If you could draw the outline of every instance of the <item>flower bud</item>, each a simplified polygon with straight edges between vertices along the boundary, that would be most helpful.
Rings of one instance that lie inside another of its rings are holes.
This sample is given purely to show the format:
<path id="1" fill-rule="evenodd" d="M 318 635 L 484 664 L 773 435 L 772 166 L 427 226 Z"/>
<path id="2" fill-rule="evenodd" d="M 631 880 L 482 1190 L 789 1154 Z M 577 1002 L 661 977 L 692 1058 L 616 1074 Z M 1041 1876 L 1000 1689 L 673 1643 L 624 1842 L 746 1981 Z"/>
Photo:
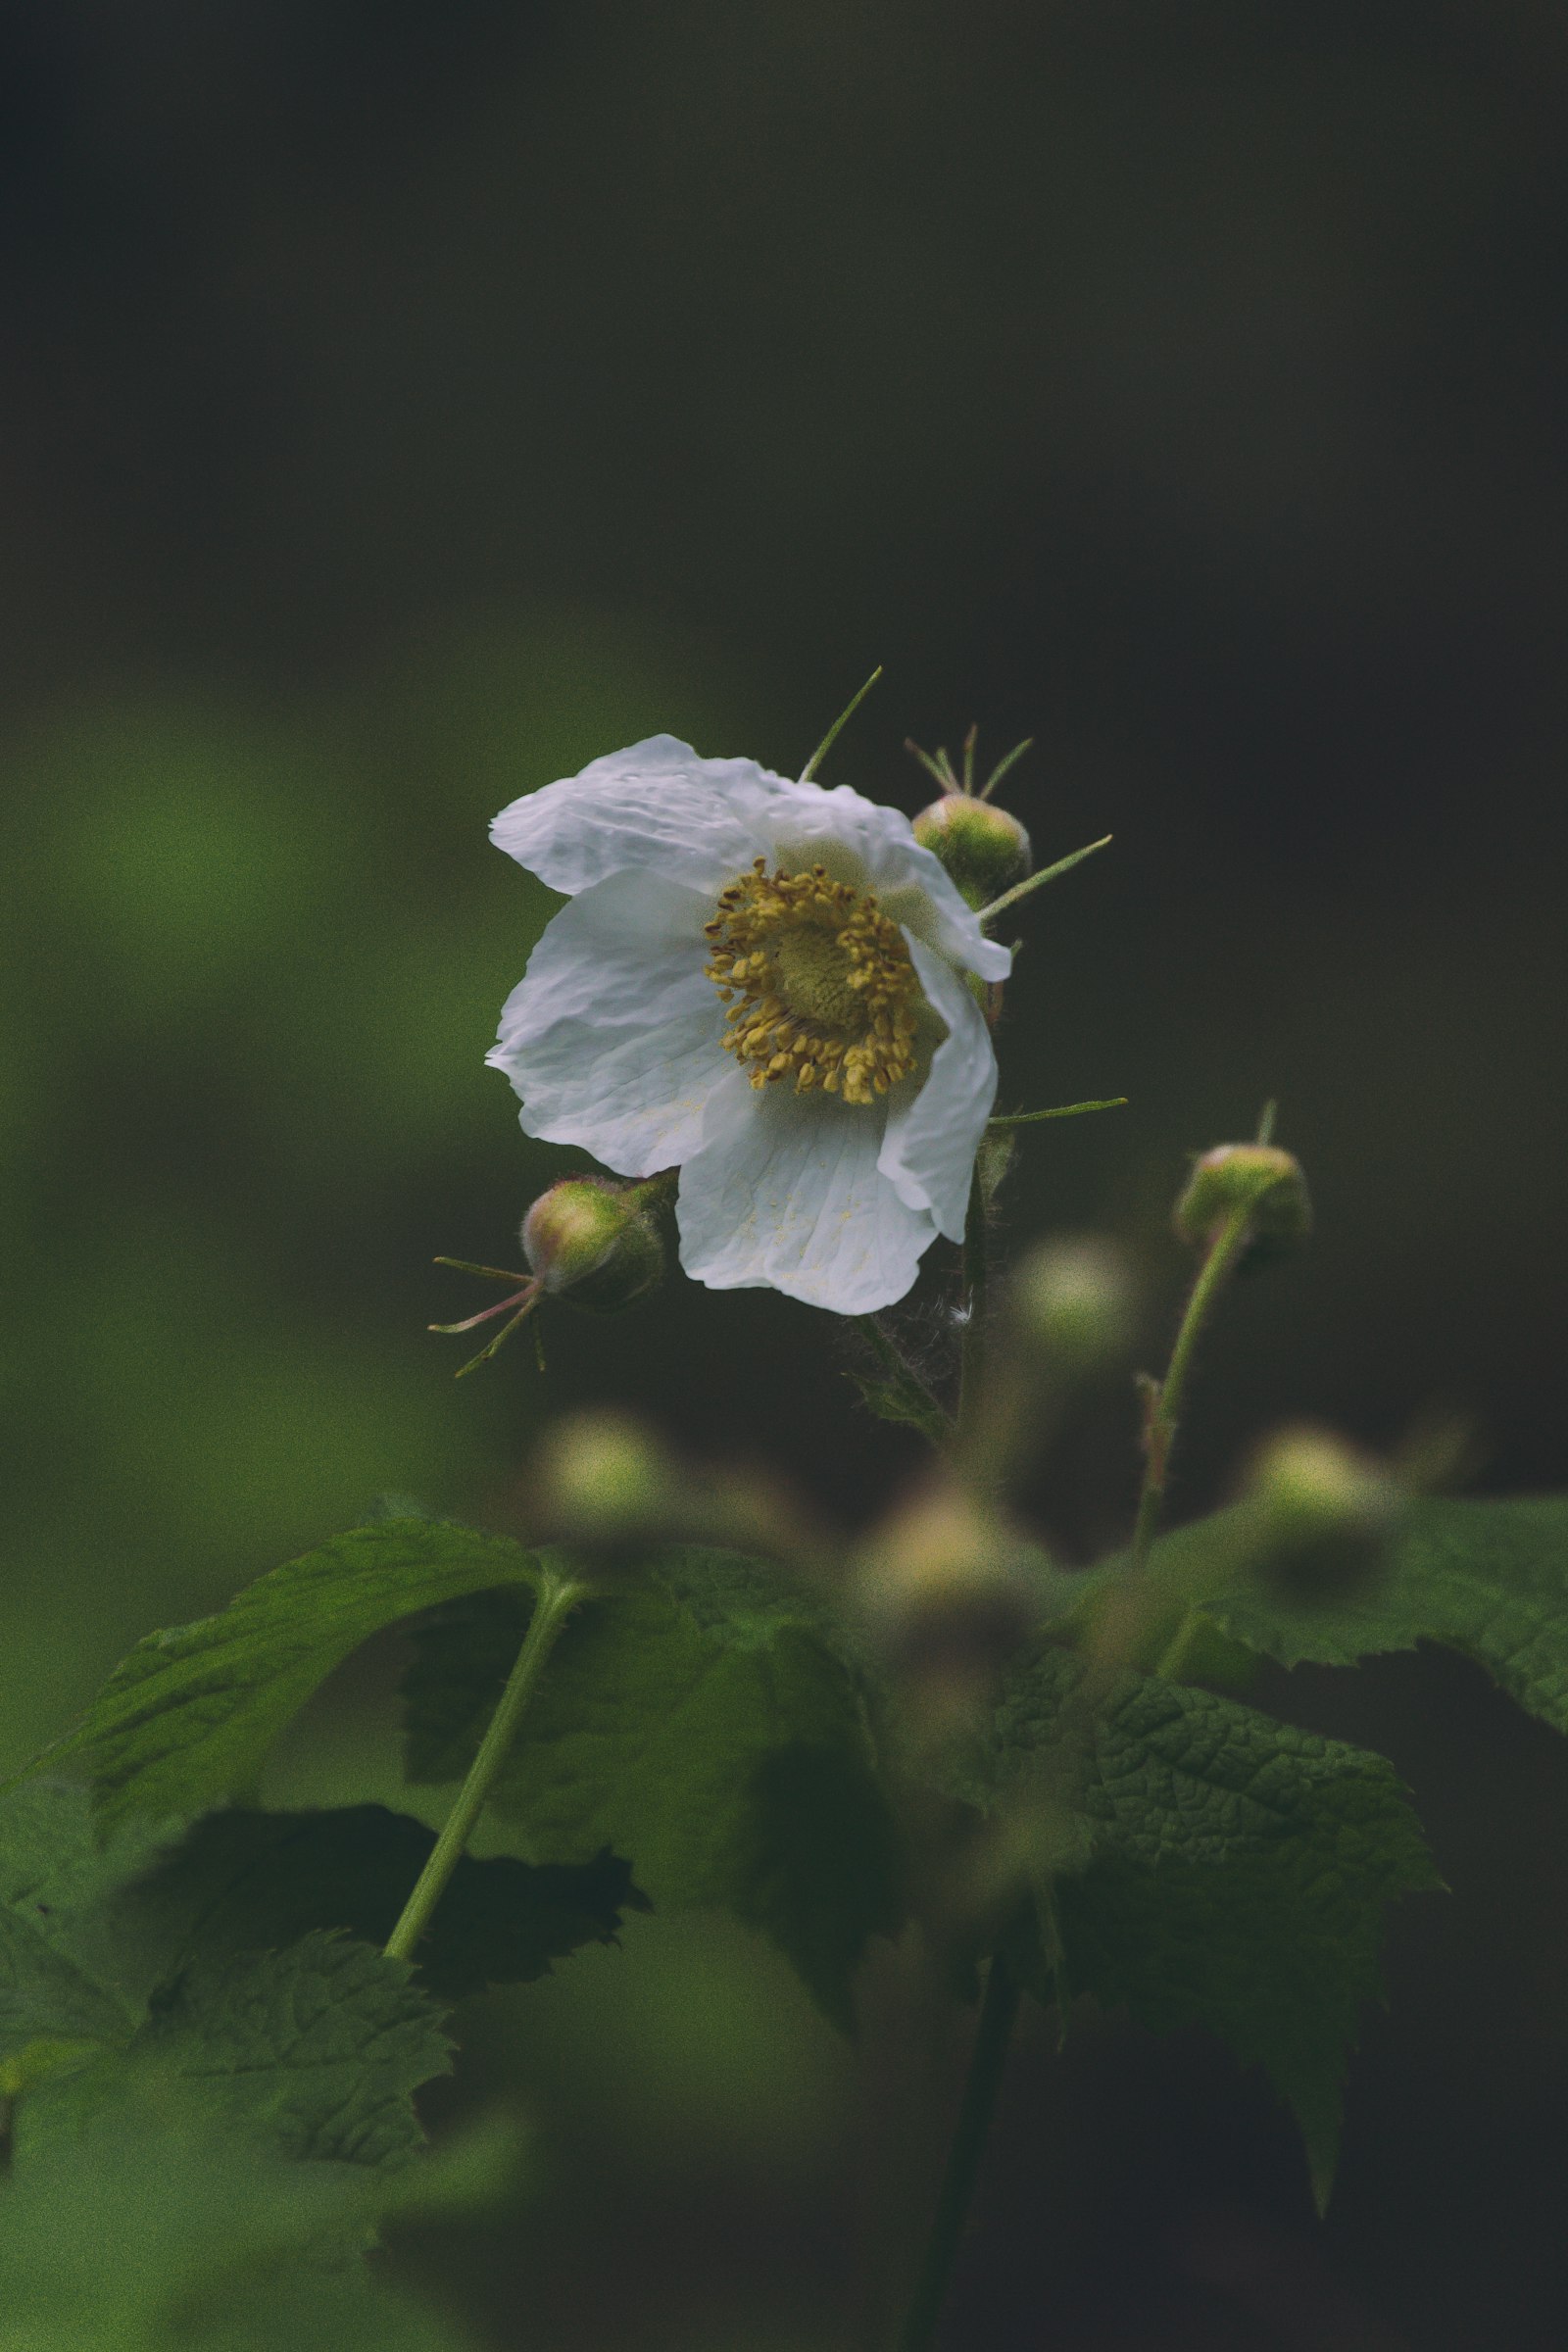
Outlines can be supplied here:
<path id="1" fill-rule="evenodd" d="M 554 1539 L 594 1548 L 660 1533 L 670 1516 L 673 1479 L 665 1456 L 651 1435 L 630 1417 L 607 1409 L 576 1413 L 553 1425 L 543 1441 L 534 1466 L 533 1485 L 545 1531 Z"/>
<path id="2" fill-rule="evenodd" d="M 1377 1574 L 1401 1507 L 1400 1489 L 1377 1461 L 1332 1432 L 1309 1424 L 1279 1430 L 1263 1442 L 1250 1466 L 1248 1490 L 1262 1515 L 1267 1574 L 1286 1587 L 1293 1600 L 1344 1598 Z"/>
<path id="3" fill-rule="evenodd" d="M 1013 1284 L 1013 1312 L 1020 1329 L 1052 1366 L 1072 1374 L 1093 1373 L 1124 1356 L 1134 1342 L 1135 1293 L 1125 1259 L 1111 1245 L 1089 1235 L 1037 1244 L 1020 1262 Z"/>
<path id="4" fill-rule="evenodd" d="M 911 1496 L 873 1532 L 858 1561 L 858 1597 L 871 1638 L 922 1702 L 919 1709 L 938 1728 L 965 1714 L 988 1690 L 1004 1663 L 1043 1614 L 1041 1583 L 1020 1537 L 963 1488 L 944 1484 Z"/>
<path id="5" fill-rule="evenodd" d="M 955 791 L 932 804 L 913 820 L 915 839 L 939 858 L 970 907 L 981 908 L 1026 878 L 1032 870 L 1032 852 L 1027 830 L 1009 812 L 972 795 Z"/>
<path id="6" fill-rule="evenodd" d="M 1312 1225 L 1311 1207 L 1303 1171 L 1294 1155 L 1270 1144 L 1249 1143 L 1218 1146 L 1199 1157 L 1174 1210 L 1173 1221 L 1178 1238 L 1195 1246 L 1203 1247 L 1239 1208 L 1250 1210 L 1249 1259 L 1256 1264 L 1288 1253 L 1306 1240 Z"/>
<path id="7" fill-rule="evenodd" d="M 657 1224 L 640 1202 L 643 1187 L 620 1188 L 597 1177 L 562 1179 L 534 1202 L 521 1223 L 521 1240 L 528 1265 L 548 1295 L 565 1294 L 573 1305 L 597 1312 L 616 1312 L 636 1302 L 660 1284 L 665 1269 L 665 1250 Z"/>

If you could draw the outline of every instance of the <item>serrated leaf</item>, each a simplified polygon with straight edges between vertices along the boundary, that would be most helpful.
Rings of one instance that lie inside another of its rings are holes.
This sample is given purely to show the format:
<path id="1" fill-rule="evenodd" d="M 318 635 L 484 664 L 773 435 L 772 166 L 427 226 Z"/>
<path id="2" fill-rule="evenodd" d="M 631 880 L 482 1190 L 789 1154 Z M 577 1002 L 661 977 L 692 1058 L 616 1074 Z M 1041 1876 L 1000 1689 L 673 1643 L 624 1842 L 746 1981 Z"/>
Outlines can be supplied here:
<path id="1" fill-rule="evenodd" d="M 443 1522 L 398 1518 L 351 1532 L 258 1580 L 220 1614 L 145 1638 L 116 1670 L 79 1724 L 0 1789 L 35 1772 L 69 1767 L 89 1777 L 106 1820 L 135 1813 L 194 1815 L 252 1788 L 273 1740 L 330 1671 L 372 1635 L 437 1603 L 491 1587 L 530 1588 L 538 1573 L 533 1559 L 513 1542 Z"/>
<path id="2" fill-rule="evenodd" d="M 1039 1787 L 1074 1807 L 1084 1864 L 1054 1881 L 1050 1937 L 1038 1922 L 1022 1933 L 1022 1967 L 1041 1999 L 1087 1992 L 1160 2032 L 1195 2023 L 1217 2033 L 1243 2061 L 1258 2063 L 1298 2116 L 1318 2195 L 1326 2198 L 1337 2152 L 1342 2082 L 1363 2003 L 1382 1994 L 1379 1955 L 1389 1901 L 1441 1884 L 1401 1787 L 1386 1759 L 1269 1719 L 1227 1697 L 1153 1678 L 1129 1679 L 1105 1705 L 1089 1711 L 1074 1698 L 1079 1667 L 1066 1651 L 1044 1649 L 1019 1672 L 998 1718 L 993 1741 L 959 1791 L 993 1809 Z"/>
<path id="3" fill-rule="evenodd" d="M 522 1850 L 538 1860 L 580 1862 L 607 1846 L 624 1855 L 656 1908 L 722 1907 L 771 1939 L 791 1960 L 827 2015 L 847 2028 L 853 2015 L 849 1982 L 872 1934 L 894 1932 L 901 1918 L 898 1834 L 877 1778 L 871 1720 L 859 1679 L 808 1601 L 760 1565 L 730 1554 L 690 1550 L 665 1553 L 641 1581 L 586 1601 L 564 1632 L 495 1792 L 496 1810 L 515 1825 Z M 465 1769 L 521 1638 L 524 1614 L 512 1596 L 493 1594 L 452 1609 L 416 1634 L 417 1659 L 406 1682 L 409 1770 L 415 1780 L 449 1779 Z"/>
<path id="4" fill-rule="evenodd" d="M 105 1848 L 96 1845 L 87 1792 L 76 1787 L 36 1781 L 0 1800 L 0 2062 L 15 2066 L 12 2093 L 93 2055 L 94 2046 L 127 2047 L 145 2025 L 157 1988 L 193 1965 L 209 1967 L 237 1953 L 292 1945 L 313 1930 L 343 1929 L 367 1942 L 383 1943 L 433 1846 L 423 1826 L 375 1806 L 297 1813 L 225 1812 L 209 1816 L 181 1839 L 178 1826 L 136 1823 Z M 454 1999 L 489 1984 L 530 1981 L 584 1942 L 612 1940 L 623 1909 L 638 1902 L 626 1864 L 602 1853 L 582 1866 L 532 1866 L 514 1859 L 460 1860 L 418 1953 L 418 1981 L 439 1995 Z"/>
<path id="5" fill-rule="evenodd" d="M 1384 1574 L 1348 1594 L 1306 1598 L 1267 1576 L 1245 1577 L 1227 1593 L 1204 1602 L 1204 1613 L 1230 1637 L 1280 1662 L 1341 1664 L 1433 1641 L 1476 1660 L 1528 1711 L 1568 1732 L 1568 1497 L 1487 1500 L 1426 1498 L 1411 1504 Z M 1180 1574 L 1184 1558 L 1213 1541 L 1223 1515 L 1180 1531 L 1155 1548 L 1156 1569 Z"/>
<path id="6" fill-rule="evenodd" d="M 112 1852 L 101 1849 L 95 1838 L 88 1795 L 80 1788 L 34 1782 L 0 1800 L 0 2060 L 15 2058 L 37 2042 L 116 2042 L 133 2032 L 166 1955 L 156 1944 L 152 1951 L 122 1904 L 123 1889 L 164 1856 L 179 1835 L 178 1824 L 140 1823 Z"/>
<path id="7" fill-rule="evenodd" d="M 332 2259 L 333 2250 L 365 2238 L 381 2201 L 372 2179 L 347 2167 L 291 2164 L 265 2145 L 214 2124 L 188 2091 L 158 2082 L 134 2109 L 116 2109 L 72 2141 L 20 2153 L 0 2191 L 0 2352 L 166 2352 L 176 2343 L 186 2352 L 460 2352 L 455 2332 L 373 2278 L 360 2260 Z"/>
<path id="8" fill-rule="evenodd" d="M 121 2108 L 141 2105 L 149 2085 L 169 2079 L 185 2085 L 213 2121 L 263 2136 L 292 2158 L 383 2170 L 406 2167 L 424 2144 L 413 2104 L 413 2091 L 449 2069 L 451 2047 L 437 2006 L 416 1984 L 409 1965 L 342 1935 L 318 1932 L 280 1952 L 203 1956 L 155 1996 L 146 2019 L 125 2044 L 68 2075 L 52 2077 L 20 2106 L 16 2128 L 19 2156 L 76 2137 Z"/>

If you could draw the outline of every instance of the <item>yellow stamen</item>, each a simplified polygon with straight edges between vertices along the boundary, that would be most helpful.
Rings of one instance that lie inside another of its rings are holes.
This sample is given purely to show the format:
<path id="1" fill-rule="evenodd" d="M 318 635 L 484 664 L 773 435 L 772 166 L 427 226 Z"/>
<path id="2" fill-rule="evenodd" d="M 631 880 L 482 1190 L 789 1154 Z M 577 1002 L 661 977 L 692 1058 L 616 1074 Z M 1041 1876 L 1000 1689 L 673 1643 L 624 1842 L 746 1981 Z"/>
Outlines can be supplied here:
<path id="1" fill-rule="evenodd" d="M 795 875 L 768 872 L 760 858 L 719 896 L 716 918 L 704 928 L 713 950 L 707 970 L 727 1005 L 725 1047 L 750 1066 L 751 1084 L 760 1089 L 793 1073 L 797 1093 L 818 1086 L 849 1103 L 869 1103 L 913 1071 L 916 1017 L 924 998 L 899 926 L 879 910 L 874 895 L 830 880 L 822 865 Z"/>

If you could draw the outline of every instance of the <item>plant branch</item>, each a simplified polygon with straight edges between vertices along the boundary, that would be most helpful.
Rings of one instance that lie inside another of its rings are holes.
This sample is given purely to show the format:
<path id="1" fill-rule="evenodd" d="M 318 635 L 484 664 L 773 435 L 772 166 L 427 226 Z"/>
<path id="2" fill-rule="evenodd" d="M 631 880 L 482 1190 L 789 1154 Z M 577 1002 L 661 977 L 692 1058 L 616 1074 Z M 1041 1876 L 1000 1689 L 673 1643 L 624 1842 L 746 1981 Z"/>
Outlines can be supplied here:
<path id="1" fill-rule="evenodd" d="M 548 1567 L 542 1569 L 537 1599 L 528 1629 L 497 1707 L 454 1805 L 385 1947 L 389 1957 L 412 1960 L 437 1904 L 461 1857 L 515 1736 L 528 1701 L 563 1627 L 587 1589 Z"/>
<path id="2" fill-rule="evenodd" d="M 1130 1573 L 1137 1575 L 1145 1568 L 1162 1508 L 1170 1459 L 1187 1382 L 1200 1334 L 1219 1293 L 1248 1240 L 1256 1203 L 1247 1202 L 1232 1211 L 1208 1247 L 1187 1301 L 1165 1377 L 1151 1393 L 1146 1435 L 1146 1465 L 1130 1554 Z"/>
<path id="3" fill-rule="evenodd" d="M 1020 1985 L 1001 1951 L 992 1958 L 960 2107 L 912 2300 L 900 2340 L 900 2352 L 928 2352 L 948 2293 L 976 2183 L 1020 1999 Z"/>

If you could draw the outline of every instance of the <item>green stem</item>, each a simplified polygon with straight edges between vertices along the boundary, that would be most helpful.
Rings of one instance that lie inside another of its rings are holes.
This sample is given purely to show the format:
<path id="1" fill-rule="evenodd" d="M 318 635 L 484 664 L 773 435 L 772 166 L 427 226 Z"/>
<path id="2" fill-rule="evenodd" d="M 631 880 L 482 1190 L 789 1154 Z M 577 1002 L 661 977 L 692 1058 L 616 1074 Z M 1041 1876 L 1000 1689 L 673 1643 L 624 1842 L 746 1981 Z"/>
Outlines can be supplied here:
<path id="1" fill-rule="evenodd" d="M 978 910 L 978 919 L 982 925 L 1048 883 L 1065 874 L 1102 848 L 1108 846 L 1113 837 L 1106 836 L 1057 860 L 1052 865 L 1033 874 Z"/>
<path id="2" fill-rule="evenodd" d="M 900 2341 L 900 2352 L 928 2352 L 948 2293 L 996 2103 L 1020 1996 L 1020 1985 L 1000 1951 L 991 1963 L 960 2107 L 912 2301 Z"/>
<path id="3" fill-rule="evenodd" d="M 1005 1130 L 1026 1124 L 1076 1116 L 1127 1105 L 1127 1097 L 1098 1100 L 1090 1100 L 1029 1112 L 992 1115 L 987 1124 L 990 1130 Z"/>
<path id="4" fill-rule="evenodd" d="M 391 1958 L 412 1959 L 433 1912 L 460 1859 L 514 1737 L 529 1698 L 567 1617 L 583 1595 L 586 1588 L 547 1568 L 542 1572 L 537 1599 L 526 1635 L 488 1728 L 456 1801 L 384 1949 Z"/>
<path id="5" fill-rule="evenodd" d="M 1164 1379 L 1153 1396 L 1148 1430 L 1145 1473 L 1131 1548 L 1131 1572 L 1137 1574 L 1145 1567 L 1158 1523 L 1187 1379 L 1200 1333 L 1216 1298 L 1248 1239 L 1255 1202 L 1238 1206 L 1213 1236 L 1190 1295 Z"/>
<path id="6" fill-rule="evenodd" d="M 1186 1609 L 1172 1639 L 1152 1669 L 1154 1675 L 1161 1680 L 1178 1680 L 1202 1623 L 1200 1612 L 1195 1604 Z"/>
<path id="7" fill-rule="evenodd" d="M 840 715 L 835 720 L 803 768 L 800 780 L 804 782 L 812 779 L 819 764 L 850 718 L 883 674 L 883 666 L 879 663 Z"/>
<path id="8" fill-rule="evenodd" d="M 961 1339 L 958 1403 L 956 1438 L 959 1448 L 972 1450 L 977 1413 L 982 1407 L 987 1335 L 987 1199 L 977 1163 L 971 1187 L 964 1234 L 962 1275 L 966 1316 Z"/>

